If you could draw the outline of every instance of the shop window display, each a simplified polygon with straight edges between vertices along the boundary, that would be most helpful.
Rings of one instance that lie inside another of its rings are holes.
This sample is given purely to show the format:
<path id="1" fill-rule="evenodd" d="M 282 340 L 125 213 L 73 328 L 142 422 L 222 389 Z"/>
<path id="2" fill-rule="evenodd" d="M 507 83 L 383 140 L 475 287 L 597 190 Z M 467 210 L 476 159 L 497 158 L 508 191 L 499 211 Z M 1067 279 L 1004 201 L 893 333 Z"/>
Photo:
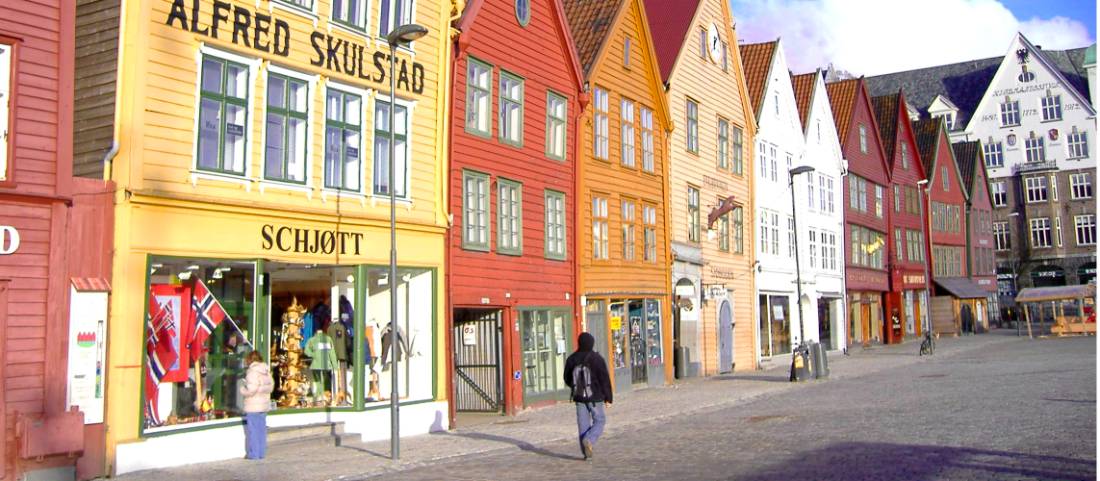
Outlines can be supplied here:
<path id="1" fill-rule="evenodd" d="M 178 426 L 242 416 L 243 402 L 236 389 L 245 376 L 244 360 L 255 342 L 252 333 L 255 274 L 255 263 L 154 257 L 149 262 L 149 287 L 144 335 L 145 349 L 143 391 L 143 423 L 146 433 Z"/>
<path id="2" fill-rule="evenodd" d="M 371 267 L 368 271 L 367 299 L 364 330 L 362 337 L 365 346 L 364 361 L 366 366 L 365 403 L 388 402 L 392 391 L 391 355 L 397 355 L 399 374 L 399 399 L 409 401 L 432 399 L 433 366 L 432 362 L 434 303 L 434 270 L 419 268 L 398 268 L 396 283 L 391 282 L 388 267 Z M 397 291 L 397 323 L 396 334 L 390 323 L 390 289 L 395 283 Z"/>
<path id="3" fill-rule="evenodd" d="M 769 357 L 790 352 L 790 317 L 789 300 L 787 296 L 759 295 L 759 310 L 760 314 L 758 335 L 762 357 Z"/>

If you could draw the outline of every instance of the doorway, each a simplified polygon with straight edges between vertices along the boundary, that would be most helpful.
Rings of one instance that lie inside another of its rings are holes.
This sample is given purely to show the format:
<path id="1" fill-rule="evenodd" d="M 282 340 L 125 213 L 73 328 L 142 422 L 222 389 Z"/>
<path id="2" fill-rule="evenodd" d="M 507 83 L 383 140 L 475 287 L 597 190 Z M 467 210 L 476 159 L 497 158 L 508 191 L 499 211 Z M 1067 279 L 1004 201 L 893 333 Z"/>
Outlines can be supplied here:
<path id="1" fill-rule="evenodd" d="M 722 301 L 719 311 L 718 321 L 719 325 L 719 366 L 718 370 L 720 374 L 729 372 L 733 370 L 733 320 L 732 309 L 729 301 Z"/>
<path id="2" fill-rule="evenodd" d="M 822 298 L 818 300 L 819 341 L 825 351 L 832 350 L 832 322 L 830 304 L 830 300 Z"/>
<path id="3" fill-rule="evenodd" d="M 628 310 L 630 346 L 631 378 L 632 384 L 644 384 L 648 381 L 647 370 L 647 359 L 645 326 L 643 323 L 643 303 L 639 300 L 633 300 L 629 302 Z"/>
<path id="4" fill-rule="evenodd" d="M 501 311 L 497 309 L 469 309 L 459 308 L 454 311 L 453 333 L 455 410 L 461 412 L 501 413 L 503 408 L 503 398 L 501 372 Z"/>
<path id="5" fill-rule="evenodd" d="M 871 333 L 871 303 L 860 303 L 861 316 L 860 321 L 861 323 L 862 339 L 864 346 L 870 345 Z"/>

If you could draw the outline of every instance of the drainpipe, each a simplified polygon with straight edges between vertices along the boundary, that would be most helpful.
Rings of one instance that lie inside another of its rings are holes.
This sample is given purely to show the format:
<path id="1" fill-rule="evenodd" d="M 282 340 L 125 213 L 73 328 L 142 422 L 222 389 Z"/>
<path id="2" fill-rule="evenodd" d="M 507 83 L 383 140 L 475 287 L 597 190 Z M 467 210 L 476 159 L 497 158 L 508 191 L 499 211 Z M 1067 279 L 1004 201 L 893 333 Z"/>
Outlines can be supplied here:
<path id="1" fill-rule="evenodd" d="M 113 161 L 120 149 L 117 134 L 114 137 L 110 148 L 104 156 L 102 161 L 103 167 L 103 180 L 106 182 L 111 180 L 112 170 L 112 165 Z M 116 126 L 118 121 L 116 117 Z"/>

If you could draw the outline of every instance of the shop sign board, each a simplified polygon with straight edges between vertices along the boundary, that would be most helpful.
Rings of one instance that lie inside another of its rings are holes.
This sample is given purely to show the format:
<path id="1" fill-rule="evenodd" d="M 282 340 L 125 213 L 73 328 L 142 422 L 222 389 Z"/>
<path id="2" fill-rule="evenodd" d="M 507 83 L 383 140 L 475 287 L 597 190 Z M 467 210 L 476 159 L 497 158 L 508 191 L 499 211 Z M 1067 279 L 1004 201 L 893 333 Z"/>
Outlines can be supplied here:
<path id="1" fill-rule="evenodd" d="M 108 292 L 81 292 L 73 288 L 71 292 L 70 311 L 66 406 L 74 406 L 84 412 L 84 424 L 97 424 L 103 422 L 104 412 L 104 387 L 106 335 L 105 325 L 108 311 Z"/>
<path id="2" fill-rule="evenodd" d="M 477 345 L 477 335 L 475 327 L 473 324 L 467 324 L 462 326 L 462 335 L 463 345 L 468 346 Z"/>
<path id="3" fill-rule="evenodd" d="M 18 230 L 11 226 L 0 225 L 0 255 L 9 255 L 15 253 L 18 249 L 20 245 L 20 236 Z"/>

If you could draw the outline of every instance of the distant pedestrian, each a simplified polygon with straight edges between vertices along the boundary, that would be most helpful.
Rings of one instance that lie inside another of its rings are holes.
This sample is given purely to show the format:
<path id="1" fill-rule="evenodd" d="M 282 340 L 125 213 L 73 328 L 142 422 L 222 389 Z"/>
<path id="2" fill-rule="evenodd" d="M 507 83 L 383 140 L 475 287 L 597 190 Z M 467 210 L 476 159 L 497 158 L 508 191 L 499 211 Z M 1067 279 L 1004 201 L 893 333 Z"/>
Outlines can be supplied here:
<path id="1" fill-rule="evenodd" d="M 246 442 L 246 459 L 264 459 L 266 452 L 266 414 L 270 407 L 270 396 L 274 387 L 274 383 L 269 366 L 264 362 L 261 354 L 257 351 L 252 351 L 247 358 L 248 368 L 244 384 L 240 388 L 240 392 L 244 397 L 245 426 Z"/>
<path id="2" fill-rule="evenodd" d="M 963 304 L 961 309 L 961 313 L 962 329 L 964 334 L 973 334 L 974 330 L 974 321 L 972 311 L 969 305 Z"/>
<path id="3" fill-rule="evenodd" d="M 565 382 L 571 389 L 576 408 L 579 440 L 584 458 L 589 460 L 593 455 L 593 448 L 606 426 L 605 404 L 610 405 L 613 401 L 612 388 L 605 359 L 597 352 L 592 351 L 596 340 L 586 331 L 578 336 L 578 349 L 567 359 L 563 375 Z"/>

